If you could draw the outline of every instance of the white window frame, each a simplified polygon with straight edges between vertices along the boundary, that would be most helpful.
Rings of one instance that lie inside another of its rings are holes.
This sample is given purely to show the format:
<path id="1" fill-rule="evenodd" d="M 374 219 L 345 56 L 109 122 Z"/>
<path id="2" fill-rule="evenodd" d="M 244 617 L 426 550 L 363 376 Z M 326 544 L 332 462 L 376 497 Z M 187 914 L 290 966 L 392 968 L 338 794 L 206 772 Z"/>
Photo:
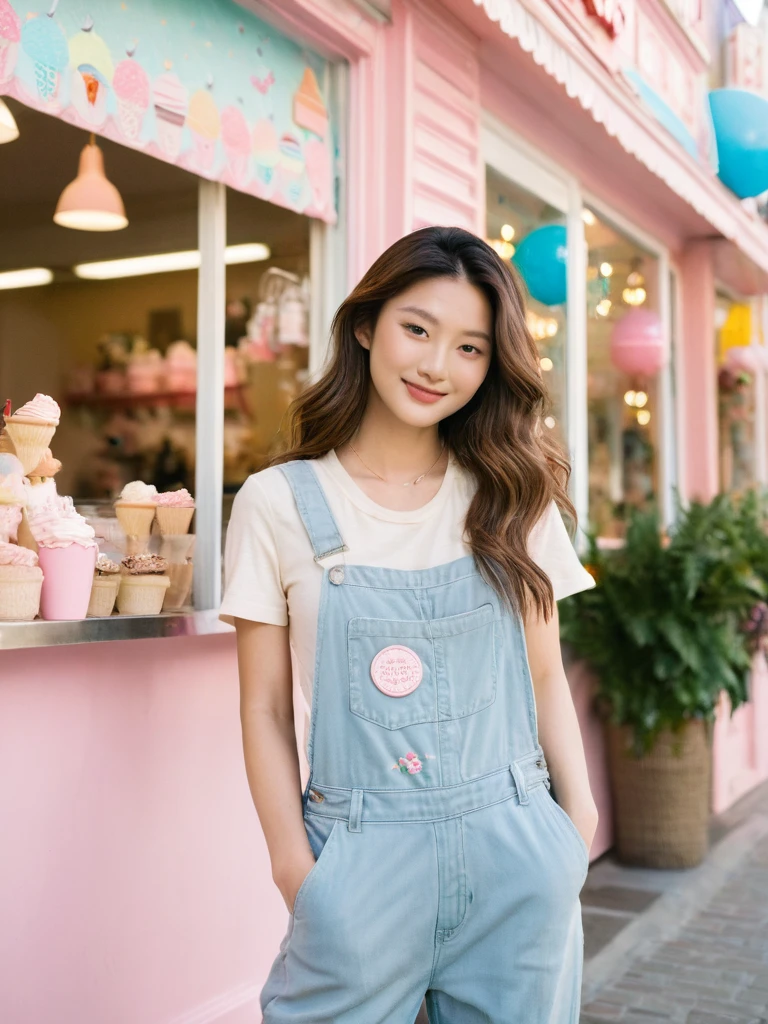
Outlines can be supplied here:
<path id="1" fill-rule="evenodd" d="M 673 369 L 671 358 L 659 376 L 660 407 L 659 412 L 659 447 L 660 515 L 665 526 L 671 526 L 675 517 L 675 495 L 680 479 L 681 454 L 679 440 L 681 436 L 677 399 L 673 392 Z M 593 194 L 585 190 L 582 194 L 583 202 L 599 216 L 656 258 L 658 270 L 659 315 L 662 322 L 664 344 L 677 360 L 676 369 L 680 370 L 680 344 L 672 351 L 671 324 L 670 263 L 669 250 L 654 238 Z M 583 412 L 586 423 L 587 407 L 587 395 L 585 386 Z M 675 270 L 678 294 L 677 315 L 679 319 L 679 274 Z M 678 384 L 681 378 L 679 371 L 676 376 Z M 679 330 L 675 336 L 679 343 L 680 335 Z"/>
<path id="2" fill-rule="evenodd" d="M 481 130 L 481 150 L 483 162 L 513 182 L 561 211 L 566 219 L 569 255 L 567 269 L 566 399 L 565 436 L 573 471 L 570 480 L 571 495 L 580 523 L 586 522 L 588 511 L 588 443 L 586 405 L 587 371 L 586 256 L 581 193 L 577 179 L 564 173 L 561 167 L 521 138 L 499 119 L 483 111 Z"/>

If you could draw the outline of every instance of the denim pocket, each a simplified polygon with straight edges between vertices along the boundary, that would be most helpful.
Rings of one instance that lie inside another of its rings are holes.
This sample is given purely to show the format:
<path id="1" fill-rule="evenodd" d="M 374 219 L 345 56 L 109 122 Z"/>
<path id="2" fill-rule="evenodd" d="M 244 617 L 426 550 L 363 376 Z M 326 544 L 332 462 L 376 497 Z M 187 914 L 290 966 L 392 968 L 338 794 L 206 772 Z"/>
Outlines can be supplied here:
<path id="1" fill-rule="evenodd" d="M 583 837 L 570 817 L 554 798 L 545 784 L 539 787 L 543 792 L 542 799 L 546 804 L 563 833 L 568 836 L 570 842 L 577 844 L 578 851 L 583 863 L 585 879 L 589 868 L 590 851 Z"/>
<path id="2" fill-rule="evenodd" d="M 326 867 L 333 837 L 337 833 L 340 819 L 321 815 L 307 814 L 304 819 L 307 836 L 315 858 L 315 863 L 304 878 L 295 896 L 292 913 L 294 917 L 300 906 L 304 903 L 308 889 L 315 884 L 317 877 Z"/>
<path id="3" fill-rule="evenodd" d="M 426 620 L 394 620 L 353 617 L 348 624 L 349 705 L 353 714 L 390 730 L 464 717 L 490 705 L 496 697 L 496 643 L 493 605 L 489 603 L 465 613 Z M 393 696 L 380 690 L 373 680 L 372 667 L 377 656 L 386 648 L 405 647 L 412 662 L 415 654 L 420 662 L 421 680 L 414 690 L 402 696 Z"/>

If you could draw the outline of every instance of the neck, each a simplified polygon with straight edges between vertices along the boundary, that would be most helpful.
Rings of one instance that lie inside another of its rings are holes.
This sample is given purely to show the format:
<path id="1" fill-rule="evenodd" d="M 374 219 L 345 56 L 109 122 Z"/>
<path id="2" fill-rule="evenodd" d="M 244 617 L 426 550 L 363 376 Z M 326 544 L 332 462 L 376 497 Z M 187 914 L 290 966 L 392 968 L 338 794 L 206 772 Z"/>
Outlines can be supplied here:
<path id="1" fill-rule="evenodd" d="M 403 477 L 415 476 L 426 471 L 440 454 L 442 443 L 439 437 L 437 424 L 421 428 L 404 423 L 393 416 L 374 393 L 367 407 L 357 433 L 352 440 L 354 447 L 366 461 L 384 476 Z"/>

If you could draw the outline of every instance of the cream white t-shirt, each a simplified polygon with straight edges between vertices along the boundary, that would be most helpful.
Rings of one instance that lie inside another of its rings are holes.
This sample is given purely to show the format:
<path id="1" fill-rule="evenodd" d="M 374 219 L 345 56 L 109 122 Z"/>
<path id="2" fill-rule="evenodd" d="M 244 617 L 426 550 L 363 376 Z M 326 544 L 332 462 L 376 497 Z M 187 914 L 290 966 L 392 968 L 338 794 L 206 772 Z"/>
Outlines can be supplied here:
<path id="1" fill-rule="evenodd" d="M 304 758 L 309 734 L 317 626 L 323 568 L 346 563 L 410 570 L 427 569 L 472 553 L 464 538 L 464 521 L 475 490 L 474 479 L 450 456 L 442 484 L 432 500 L 412 511 L 394 511 L 373 502 L 355 482 L 332 452 L 312 462 L 348 551 L 316 561 L 289 484 L 280 467 L 271 467 L 248 478 L 234 499 L 225 545 L 225 590 L 219 617 L 232 625 L 235 617 L 279 625 L 288 625 L 294 672 L 304 704 Z M 592 576 L 582 567 L 554 501 L 529 534 L 528 553 L 549 576 L 557 600 L 595 585 Z"/>

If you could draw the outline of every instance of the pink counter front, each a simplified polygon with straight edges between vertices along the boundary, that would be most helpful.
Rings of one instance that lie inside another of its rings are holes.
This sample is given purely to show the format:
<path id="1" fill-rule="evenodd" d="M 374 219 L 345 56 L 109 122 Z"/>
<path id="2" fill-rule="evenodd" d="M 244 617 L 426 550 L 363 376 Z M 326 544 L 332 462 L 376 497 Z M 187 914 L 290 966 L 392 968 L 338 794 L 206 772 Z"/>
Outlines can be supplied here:
<path id="1" fill-rule="evenodd" d="M 0 1019 L 6 1024 L 200 1024 L 255 1024 L 259 1021 L 258 994 L 287 920 L 285 905 L 273 883 L 266 848 L 247 785 L 243 762 L 235 649 L 233 634 L 6 651 L 0 654 L 0 922 Z"/>

